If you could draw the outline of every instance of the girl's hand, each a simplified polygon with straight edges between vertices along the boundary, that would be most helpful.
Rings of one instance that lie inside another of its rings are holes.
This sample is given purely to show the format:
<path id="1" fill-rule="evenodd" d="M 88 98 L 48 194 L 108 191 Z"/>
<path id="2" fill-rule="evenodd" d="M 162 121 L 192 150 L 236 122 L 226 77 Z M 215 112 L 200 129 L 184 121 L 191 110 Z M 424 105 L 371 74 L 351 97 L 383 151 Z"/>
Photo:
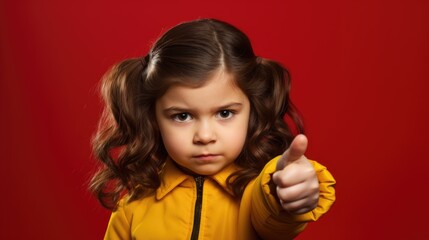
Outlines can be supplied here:
<path id="1" fill-rule="evenodd" d="M 288 212 L 292 214 L 300 214 L 308 212 L 312 210 L 317 206 L 319 197 L 319 184 L 317 176 L 312 165 L 304 155 L 307 148 L 308 140 L 304 135 L 301 134 L 296 136 L 290 146 L 278 161 L 276 168 L 276 172 L 273 175 L 272 179 L 276 187 L 276 192 L 281 205 Z"/>

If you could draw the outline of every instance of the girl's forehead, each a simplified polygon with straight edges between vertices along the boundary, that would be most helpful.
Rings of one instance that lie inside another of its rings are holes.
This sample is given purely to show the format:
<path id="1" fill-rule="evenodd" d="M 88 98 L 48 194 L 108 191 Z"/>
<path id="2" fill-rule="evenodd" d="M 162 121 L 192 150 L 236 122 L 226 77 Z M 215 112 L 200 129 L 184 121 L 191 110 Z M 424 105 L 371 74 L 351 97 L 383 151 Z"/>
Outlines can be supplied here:
<path id="1" fill-rule="evenodd" d="M 208 79 L 202 84 L 198 86 L 191 86 L 183 84 L 175 84 L 169 87 L 163 96 L 158 99 L 158 103 L 165 105 L 174 105 L 181 104 L 189 106 L 193 105 L 202 107 L 206 105 L 214 105 L 232 102 L 240 102 L 247 101 L 247 97 L 237 85 L 232 75 L 223 71 L 219 71 Z"/>
<path id="2" fill-rule="evenodd" d="M 235 89 L 235 88 L 239 89 L 236 81 L 234 75 L 222 70 L 218 70 L 211 74 L 207 77 L 203 79 L 188 78 L 174 79 L 166 89 L 165 93 L 173 91 L 177 91 L 177 89 L 185 89 L 194 90 L 211 88 L 212 89 L 224 87 L 229 88 Z"/>

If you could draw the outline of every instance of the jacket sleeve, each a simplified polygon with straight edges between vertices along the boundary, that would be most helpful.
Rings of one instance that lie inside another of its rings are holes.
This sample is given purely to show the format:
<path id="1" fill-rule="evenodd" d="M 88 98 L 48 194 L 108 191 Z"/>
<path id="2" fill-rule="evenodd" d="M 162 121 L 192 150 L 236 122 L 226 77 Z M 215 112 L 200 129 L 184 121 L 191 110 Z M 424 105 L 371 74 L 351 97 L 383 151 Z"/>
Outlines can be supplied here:
<path id="1" fill-rule="evenodd" d="M 276 197 L 271 193 L 269 184 L 271 180 L 271 176 L 275 171 L 277 161 L 280 156 L 270 161 L 265 167 L 261 173 L 257 178 L 253 187 L 251 203 L 251 220 L 254 228 L 263 239 L 290 239 L 294 237 L 304 230 L 307 222 L 311 221 L 315 221 L 330 209 L 335 200 L 335 180 L 325 167 L 315 161 L 311 161 L 319 180 L 319 190 L 320 188 L 319 201 L 317 207 L 311 211 L 300 215 L 291 215 L 283 211 Z"/>
<path id="2" fill-rule="evenodd" d="M 108 225 L 104 238 L 106 240 L 126 240 L 131 239 L 131 236 L 130 231 L 131 231 L 129 222 L 126 216 L 124 209 L 125 199 L 122 199 L 119 203 L 117 209 L 113 212 L 112 212 Z"/>

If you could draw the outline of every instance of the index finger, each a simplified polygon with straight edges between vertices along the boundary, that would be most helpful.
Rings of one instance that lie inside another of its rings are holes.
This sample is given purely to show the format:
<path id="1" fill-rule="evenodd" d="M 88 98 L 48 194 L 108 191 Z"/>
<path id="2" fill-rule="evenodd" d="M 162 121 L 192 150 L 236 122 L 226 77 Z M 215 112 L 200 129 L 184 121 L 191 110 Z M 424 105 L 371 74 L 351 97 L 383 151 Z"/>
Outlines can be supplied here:
<path id="1" fill-rule="evenodd" d="M 302 134 L 298 134 L 294 139 L 288 149 L 284 152 L 282 156 L 278 161 L 277 166 L 277 170 L 281 170 L 289 164 L 299 159 L 304 155 L 308 145 L 308 140 L 306 136 Z"/>

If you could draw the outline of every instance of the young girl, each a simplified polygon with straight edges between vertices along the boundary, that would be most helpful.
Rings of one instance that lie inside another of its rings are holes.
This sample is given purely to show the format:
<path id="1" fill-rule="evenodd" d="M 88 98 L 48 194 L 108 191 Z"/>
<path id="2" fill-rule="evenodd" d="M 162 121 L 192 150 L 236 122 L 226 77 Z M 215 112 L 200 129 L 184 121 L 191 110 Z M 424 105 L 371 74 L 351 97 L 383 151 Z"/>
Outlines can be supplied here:
<path id="1" fill-rule="evenodd" d="M 255 56 L 248 38 L 240 31 L 227 23 L 211 19 L 202 19 L 181 24 L 169 30 L 155 42 L 148 55 L 142 58 L 125 60 L 114 67 L 103 79 L 102 92 L 106 106 L 98 131 L 94 139 L 94 152 L 103 165 L 93 178 L 90 187 L 104 207 L 114 210 L 104 239 L 291 239 L 304 229 L 307 221 L 315 221 L 329 209 L 335 199 L 334 180 L 326 168 L 304 156 L 308 141 L 304 135 L 294 136 L 284 120 L 285 115 L 291 118 L 299 132 L 303 132 L 301 121 L 289 98 L 290 81 L 287 71 L 275 62 Z"/>

